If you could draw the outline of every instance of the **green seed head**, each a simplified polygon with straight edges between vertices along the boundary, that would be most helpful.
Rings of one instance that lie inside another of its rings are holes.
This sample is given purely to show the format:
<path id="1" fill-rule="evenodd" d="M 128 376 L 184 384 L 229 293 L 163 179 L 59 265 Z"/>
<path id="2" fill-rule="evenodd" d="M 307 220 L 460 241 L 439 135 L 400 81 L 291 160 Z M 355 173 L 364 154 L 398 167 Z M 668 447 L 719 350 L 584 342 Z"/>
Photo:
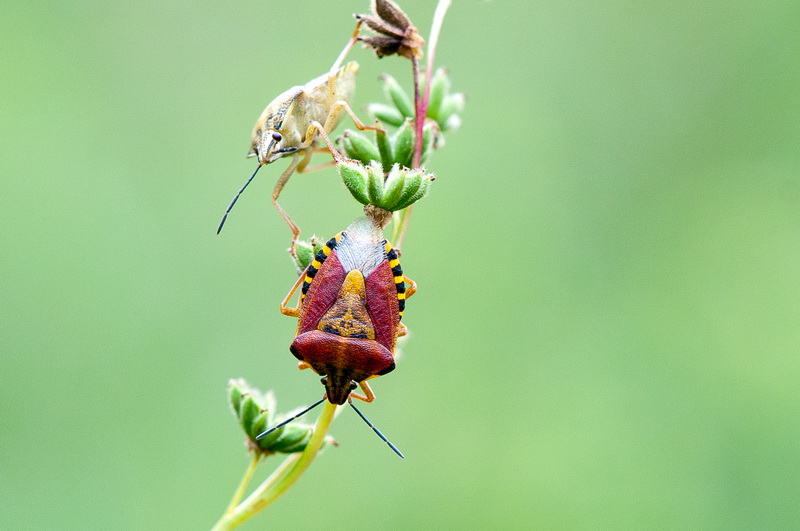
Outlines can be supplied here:
<path id="1" fill-rule="evenodd" d="M 244 379 L 235 379 L 229 381 L 229 399 L 233 412 L 245 434 L 247 446 L 254 451 L 267 454 L 276 452 L 291 453 L 303 451 L 308 443 L 313 432 L 312 426 L 298 422 L 294 422 L 273 432 L 256 442 L 255 437 L 278 423 L 283 418 L 287 418 L 291 415 L 280 416 L 274 415 L 275 407 L 275 398 L 271 391 L 264 393 L 248 385 Z M 330 444 L 334 442 L 332 438 L 326 438 L 326 443 Z"/>
<path id="2" fill-rule="evenodd" d="M 381 157 L 378 148 L 375 143 L 362 133 L 350 130 L 346 130 L 342 138 L 341 147 L 346 157 L 357 160 L 365 164 L 367 164 L 374 160 L 380 161 Z"/>
<path id="3" fill-rule="evenodd" d="M 426 196 L 431 183 L 435 177 L 422 169 L 412 170 L 402 166 L 397 163 L 393 164 L 388 174 L 384 173 L 383 168 L 379 163 L 374 161 L 367 166 L 353 161 L 347 161 L 339 165 L 339 170 L 346 187 L 359 202 L 365 205 L 370 205 L 389 212 L 404 209 Z"/>
<path id="4" fill-rule="evenodd" d="M 345 161 L 337 164 L 338 171 L 346 187 L 357 201 L 365 205 L 370 203 L 367 184 L 368 177 L 366 168 L 362 163 L 355 161 Z"/>

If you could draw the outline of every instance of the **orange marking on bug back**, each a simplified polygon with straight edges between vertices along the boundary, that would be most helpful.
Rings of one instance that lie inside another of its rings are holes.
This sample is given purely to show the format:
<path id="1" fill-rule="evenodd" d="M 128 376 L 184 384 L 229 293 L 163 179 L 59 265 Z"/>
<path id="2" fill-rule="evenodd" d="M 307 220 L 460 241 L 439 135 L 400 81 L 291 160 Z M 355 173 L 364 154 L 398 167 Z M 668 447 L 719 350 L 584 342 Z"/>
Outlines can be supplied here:
<path id="1" fill-rule="evenodd" d="M 317 329 L 345 337 L 353 337 L 372 340 L 376 338 L 374 327 L 366 308 L 366 292 L 364 278 L 360 271 L 352 270 L 347 275 L 333 305 L 320 320 Z"/>

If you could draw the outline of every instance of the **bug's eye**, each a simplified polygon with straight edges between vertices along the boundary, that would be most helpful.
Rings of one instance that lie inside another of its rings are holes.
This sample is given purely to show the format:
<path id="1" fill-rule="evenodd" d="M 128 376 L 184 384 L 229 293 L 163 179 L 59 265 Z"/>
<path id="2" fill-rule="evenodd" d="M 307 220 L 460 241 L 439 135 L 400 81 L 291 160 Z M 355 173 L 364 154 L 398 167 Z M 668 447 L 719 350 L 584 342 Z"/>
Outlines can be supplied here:
<path id="1" fill-rule="evenodd" d="M 272 136 L 273 139 L 276 143 L 281 141 L 282 139 L 282 135 L 278 132 L 274 132 L 273 131 Z"/>

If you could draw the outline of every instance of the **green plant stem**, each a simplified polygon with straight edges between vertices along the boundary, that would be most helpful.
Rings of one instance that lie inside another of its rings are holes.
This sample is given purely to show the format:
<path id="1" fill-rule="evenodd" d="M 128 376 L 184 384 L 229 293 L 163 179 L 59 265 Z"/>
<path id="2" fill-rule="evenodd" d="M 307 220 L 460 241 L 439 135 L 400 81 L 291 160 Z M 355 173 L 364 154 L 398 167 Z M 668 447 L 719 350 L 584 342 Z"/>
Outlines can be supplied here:
<path id="1" fill-rule="evenodd" d="M 411 59 L 414 91 L 415 113 L 414 127 L 415 133 L 415 141 L 412 162 L 412 168 L 418 168 L 421 162 L 421 154 L 423 142 L 423 132 L 426 110 L 424 102 L 421 96 L 419 63 L 417 57 L 412 55 Z"/>
<path id="2" fill-rule="evenodd" d="M 391 242 L 397 252 L 401 252 L 402 245 L 410 218 L 410 214 L 413 208 L 413 205 L 399 212 L 397 217 L 394 219 Z"/>
<path id="3" fill-rule="evenodd" d="M 232 513 L 241 500 L 242 497 L 247 486 L 250 482 L 261 456 L 258 452 L 254 452 L 253 458 L 244 475 L 231 501 L 225 511 L 225 515 Z"/>
<path id="4" fill-rule="evenodd" d="M 314 459 L 324 441 L 337 408 L 337 406 L 326 401 L 323 411 L 317 423 L 313 434 L 305 450 L 299 454 L 292 454 L 275 470 L 271 476 L 229 514 L 223 516 L 213 529 L 219 531 L 233 529 L 251 517 L 271 504 L 290 488 L 302 475 Z"/>

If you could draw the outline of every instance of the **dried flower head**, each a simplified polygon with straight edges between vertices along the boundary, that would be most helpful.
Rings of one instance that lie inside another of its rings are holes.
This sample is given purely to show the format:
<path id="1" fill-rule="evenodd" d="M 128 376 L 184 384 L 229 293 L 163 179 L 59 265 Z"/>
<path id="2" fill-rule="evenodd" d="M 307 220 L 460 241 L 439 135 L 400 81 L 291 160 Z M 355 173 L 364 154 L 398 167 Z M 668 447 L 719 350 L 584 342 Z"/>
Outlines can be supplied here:
<path id="1" fill-rule="evenodd" d="M 426 44 L 417 29 L 411 22 L 407 15 L 400 9 L 398 5 L 390 0 L 372 0 L 371 7 L 373 14 L 369 15 L 355 14 L 356 18 L 364 22 L 377 35 L 373 36 L 359 37 L 366 47 L 372 48 L 379 57 L 396 54 L 400 55 L 409 59 L 422 56 L 422 47 Z"/>

